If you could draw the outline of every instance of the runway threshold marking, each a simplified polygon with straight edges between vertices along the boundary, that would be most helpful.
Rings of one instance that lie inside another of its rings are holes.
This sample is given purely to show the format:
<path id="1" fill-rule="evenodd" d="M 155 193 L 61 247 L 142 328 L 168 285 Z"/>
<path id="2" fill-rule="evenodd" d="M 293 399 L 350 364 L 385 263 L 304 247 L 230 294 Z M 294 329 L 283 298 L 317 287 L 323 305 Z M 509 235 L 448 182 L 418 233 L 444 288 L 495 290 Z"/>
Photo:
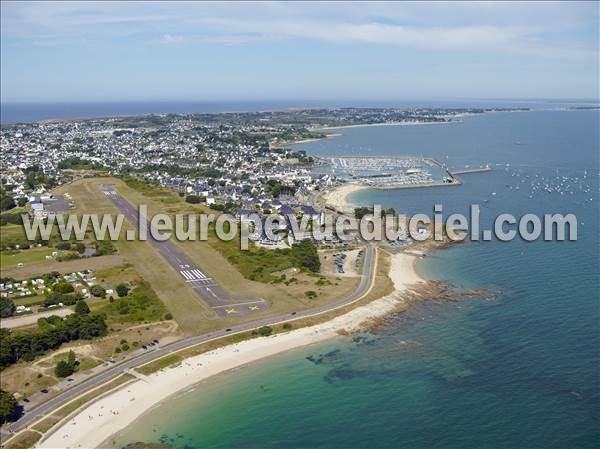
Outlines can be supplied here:
<path id="1" fill-rule="evenodd" d="M 186 283 L 203 286 L 207 292 L 211 294 L 214 298 L 219 299 L 219 298 L 209 287 L 205 287 L 205 285 L 213 285 L 214 280 L 197 268 L 192 268 L 187 264 L 182 264 L 180 260 L 172 254 L 169 248 L 165 248 L 168 253 L 178 261 L 180 269 L 178 273 L 185 279 Z M 259 307 L 253 304 L 264 304 L 264 301 L 251 301 L 247 302 L 235 303 L 217 306 L 213 306 L 210 308 L 217 309 L 230 307 L 226 311 L 227 314 L 238 313 L 234 306 L 238 306 L 249 305 L 248 310 L 259 310 Z M 106 196 L 110 196 L 118 198 L 118 193 L 115 191 L 102 191 Z"/>
<path id="2" fill-rule="evenodd" d="M 212 308 L 225 308 L 230 307 L 247 305 L 264 304 L 264 301 L 250 301 L 248 302 L 243 302 L 226 304 L 217 306 L 213 306 Z"/>

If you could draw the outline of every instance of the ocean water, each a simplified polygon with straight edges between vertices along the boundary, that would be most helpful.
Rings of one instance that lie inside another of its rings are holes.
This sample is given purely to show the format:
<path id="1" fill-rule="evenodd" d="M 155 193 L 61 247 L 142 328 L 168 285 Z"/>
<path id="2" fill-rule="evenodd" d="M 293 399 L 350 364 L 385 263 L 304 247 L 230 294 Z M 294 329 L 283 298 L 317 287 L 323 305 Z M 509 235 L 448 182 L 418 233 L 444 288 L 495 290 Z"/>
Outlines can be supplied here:
<path id="1" fill-rule="evenodd" d="M 113 441 L 116 447 L 132 441 L 163 442 L 177 448 L 349 448 L 563 449 L 600 447 L 600 417 L 599 188 L 599 111 L 538 111 L 526 113 L 500 113 L 466 117 L 461 125 L 393 126 L 343 129 L 341 137 L 301 145 L 310 153 L 321 155 L 428 155 L 447 162 L 453 168 L 491 163 L 494 172 L 462 176 L 463 186 L 413 190 L 361 191 L 351 201 L 369 205 L 379 203 L 405 213 L 432 212 L 434 203 L 443 204 L 445 215 L 466 211 L 471 203 L 481 204 L 483 228 L 499 213 L 575 213 L 578 219 L 578 242 L 511 241 L 472 242 L 431 254 L 417 268 L 429 278 L 442 279 L 460 288 L 496 288 L 502 293 L 494 300 L 468 299 L 453 304 L 430 300 L 392 317 L 391 324 L 374 334 L 342 337 L 318 346 L 302 348 L 212 379 L 152 410 Z"/>
<path id="2" fill-rule="evenodd" d="M 584 101 L 580 100 L 562 101 L 548 100 L 478 100 L 412 101 L 374 101 L 340 100 L 289 99 L 283 100 L 209 101 L 134 101 L 26 102 L 0 102 L 0 124 L 27 123 L 50 119 L 74 119 L 168 113 L 207 113 L 230 112 L 249 112 L 295 108 L 361 107 L 433 107 L 456 108 L 472 107 L 477 108 L 489 107 L 510 108 L 524 107 L 539 108 L 562 108 L 576 105 L 597 106 L 597 100 Z"/>
<path id="3" fill-rule="evenodd" d="M 286 102 L 263 102 L 189 101 L 156 101 L 134 102 L 59 102 L 33 103 L 0 103 L 0 120 L 1 124 L 28 123 L 50 119 L 66 119 L 97 118 L 119 116 L 126 116 L 167 113 L 212 113 L 236 111 L 241 112 L 249 112 L 266 109 L 276 109 L 291 106 Z"/>

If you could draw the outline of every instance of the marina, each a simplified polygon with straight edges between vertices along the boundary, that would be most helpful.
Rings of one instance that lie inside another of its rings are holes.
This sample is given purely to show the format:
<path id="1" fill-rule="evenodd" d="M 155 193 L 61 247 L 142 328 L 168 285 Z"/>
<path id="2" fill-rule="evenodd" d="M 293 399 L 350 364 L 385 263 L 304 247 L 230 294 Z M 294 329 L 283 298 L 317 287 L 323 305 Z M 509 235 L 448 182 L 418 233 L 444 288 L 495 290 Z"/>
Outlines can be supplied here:
<path id="1" fill-rule="evenodd" d="M 375 188 L 410 188 L 461 185 L 461 181 L 456 175 L 491 171 L 490 166 L 467 168 L 451 172 L 446 165 L 433 158 L 426 157 L 396 156 L 343 157 L 333 157 L 322 160 L 320 169 L 328 172 L 343 181 Z"/>

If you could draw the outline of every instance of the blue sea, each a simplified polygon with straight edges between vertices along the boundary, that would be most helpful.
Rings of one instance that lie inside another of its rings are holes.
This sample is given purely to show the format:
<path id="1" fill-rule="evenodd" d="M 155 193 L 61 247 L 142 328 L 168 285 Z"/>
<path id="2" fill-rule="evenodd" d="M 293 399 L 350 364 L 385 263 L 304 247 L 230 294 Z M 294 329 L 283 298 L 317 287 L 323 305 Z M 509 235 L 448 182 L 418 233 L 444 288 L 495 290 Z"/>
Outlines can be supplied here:
<path id="1" fill-rule="evenodd" d="M 387 126 L 342 129 L 342 136 L 298 146 L 314 155 L 421 155 L 434 157 L 456 168 L 490 163 L 493 172 L 462 176 L 462 186 L 407 190 L 369 190 L 356 193 L 351 201 L 366 205 L 377 203 L 408 214 L 433 211 L 433 204 L 443 204 L 445 217 L 454 212 L 466 212 L 472 202 L 481 205 L 483 228 L 499 213 L 525 214 L 574 213 L 578 220 L 578 242 L 512 241 L 471 242 L 431 254 L 417 268 L 428 278 L 443 280 L 459 288 L 496 288 L 502 293 L 494 300 L 469 299 L 450 304 L 431 299 L 391 318 L 389 325 L 374 334 L 341 337 L 318 346 L 302 348 L 212 379 L 152 410 L 116 439 L 116 447 L 132 441 L 163 442 L 175 448 L 297 448 L 350 449 L 354 448 L 461 449 L 567 449 L 600 447 L 599 177 L 599 111 L 536 111 L 524 113 L 495 113 L 464 117 L 463 123 L 420 126 Z"/>
<path id="2" fill-rule="evenodd" d="M 0 124 L 29 123 L 51 119 L 77 119 L 169 113 L 210 113 L 233 112 L 249 112 L 295 108 L 361 107 L 396 107 L 400 108 L 421 107 L 462 108 L 466 107 L 481 108 L 497 107 L 502 108 L 532 107 L 539 108 L 561 108 L 573 106 L 597 106 L 597 100 L 529 100 L 513 99 L 493 100 L 483 99 L 479 100 L 409 101 L 390 101 L 368 102 L 353 100 L 335 100 L 287 99 L 289 100 L 221 101 L 99 101 L 60 102 L 0 102 Z"/>

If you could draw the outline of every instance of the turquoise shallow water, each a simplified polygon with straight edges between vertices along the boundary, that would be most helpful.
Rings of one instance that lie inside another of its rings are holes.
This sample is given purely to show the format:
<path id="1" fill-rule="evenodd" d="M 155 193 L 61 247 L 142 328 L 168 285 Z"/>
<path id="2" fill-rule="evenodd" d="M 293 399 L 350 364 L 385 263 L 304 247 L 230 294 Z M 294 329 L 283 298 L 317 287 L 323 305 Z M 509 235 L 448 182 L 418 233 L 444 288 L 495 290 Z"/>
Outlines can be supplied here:
<path id="1" fill-rule="evenodd" d="M 580 225 L 578 242 L 474 242 L 432 254 L 418 268 L 429 277 L 440 278 L 460 287 L 496 287 L 503 292 L 496 301 L 467 300 L 456 303 L 426 302 L 394 317 L 391 324 L 376 334 L 338 339 L 323 345 L 300 349 L 213 379 L 153 410 L 118 438 L 116 446 L 133 441 L 163 441 L 175 447 L 212 448 L 593 448 L 600 446 L 599 300 L 598 111 L 544 111 L 467 117 L 463 124 L 402 127 L 353 128 L 344 130 L 341 137 L 303 145 L 310 153 L 324 155 L 381 154 L 422 154 L 446 160 L 454 167 L 491 162 L 496 170 L 490 173 L 465 176 L 461 187 L 391 191 L 362 191 L 351 199 L 362 204 L 380 203 L 408 213 L 431 212 L 435 203 L 442 203 L 446 214 L 465 211 L 471 202 L 482 205 L 482 227 L 499 213 L 576 213 Z M 540 179 L 561 191 L 539 192 L 531 186 Z"/>

